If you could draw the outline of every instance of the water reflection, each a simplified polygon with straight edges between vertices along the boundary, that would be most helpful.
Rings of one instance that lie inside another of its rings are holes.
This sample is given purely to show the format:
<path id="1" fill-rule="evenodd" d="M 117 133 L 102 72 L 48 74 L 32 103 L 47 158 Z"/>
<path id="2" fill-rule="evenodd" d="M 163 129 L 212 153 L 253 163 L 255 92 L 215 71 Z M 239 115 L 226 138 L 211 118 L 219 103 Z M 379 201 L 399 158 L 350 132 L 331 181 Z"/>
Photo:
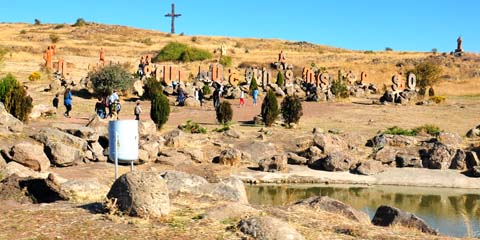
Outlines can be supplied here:
<path id="1" fill-rule="evenodd" d="M 338 185 L 251 185 L 246 188 L 250 203 L 262 205 L 283 205 L 295 202 L 295 201 L 313 196 L 328 196 L 348 204 L 367 213 L 372 218 L 378 206 L 383 205 L 388 205 L 396 207 L 406 211 L 414 213 L 422 218 L 435 228 L 445 235 L 463 237 L 468 235 L 473 236 L 480 237 L 480 192 L 472 190 L 444 189 L 408 187 L 397 187 L 385 186 L 365 187 Z"/>

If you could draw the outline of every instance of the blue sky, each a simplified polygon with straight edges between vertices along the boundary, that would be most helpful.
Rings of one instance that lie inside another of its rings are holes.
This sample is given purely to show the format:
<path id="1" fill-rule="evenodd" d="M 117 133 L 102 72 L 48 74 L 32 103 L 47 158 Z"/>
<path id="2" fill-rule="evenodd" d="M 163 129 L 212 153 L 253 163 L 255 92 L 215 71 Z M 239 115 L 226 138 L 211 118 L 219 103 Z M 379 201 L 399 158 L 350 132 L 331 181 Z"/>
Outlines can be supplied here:
<path id="1" fill-rule="evenodd" d="M 271 0 L 245 0 L 239 1 L 217 0 L 175 0 L 176 11 L 183 15 L 176 19 L 176 32 L 188 35 L 201 35 L 284 39 L 296 41 L 303 41 L 343 48 L 361 50 L 384 50 L 386 46 L 395 50 L 410 51 L 430 51 L 433 47 L 442 52 L 455 50 L 457 37 L 462 34 L 464 51 L 473 52 L 480 52 L 480 0 L 411 0 L 395 1 L 367 0 L 363 1 L 347 0 L 328 1 L 316 0 L 299 0 L 293 1 Z M 78 18 L 100 23 L 123 25 L 170 32 L 170 19 L 163 16 L 171 10 L 172 1 L 156 0 L 116 0 L 85 0 L 81 1 L 55 0 L 1 0 L 0 22 L 25 22 L 32 23 L 36 17 L 45 23 L 73 23 Z"/>

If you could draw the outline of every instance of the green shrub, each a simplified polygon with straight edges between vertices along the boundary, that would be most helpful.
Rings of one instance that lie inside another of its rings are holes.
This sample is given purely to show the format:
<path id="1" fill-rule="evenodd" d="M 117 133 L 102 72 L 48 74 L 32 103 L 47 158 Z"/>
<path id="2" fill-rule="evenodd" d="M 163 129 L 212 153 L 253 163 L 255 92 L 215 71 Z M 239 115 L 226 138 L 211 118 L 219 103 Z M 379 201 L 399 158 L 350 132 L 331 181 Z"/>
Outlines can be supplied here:
<path id="1" fill-rule="evenodd" d="M 219 62 L 219 63 L 225 67 L 230 67 L 232 64 L 232 58 L 229 56 L 221 56 Z"/>
<path id="2" fill-rule="evenodd" d="M 385 50 L 386 51 L 392 51 L 394 50 L 390 47 L 386 47 Z"/>
<path id="3" fill-rule="evenodd" d="M 303 114 L 301 101 L 300 100 L 297 96 L 288 96 L 283 99 L 281 106 L 282 115 L 289 128 L 291 124 L 292 123 L 298 123 L 298 122 Z"/>
<path id="4" fill-rule="evenodd" d="M 432 96 L 434 97 L 430 97 L 430 100 L 437 104 L 439 104 L 445 102 L 446 98 L 447 97 L 441 96 Z"/>
<path id="5" fill-rule="evenodd" d="M 19 84 L 15 78 L 12 74 L 8 74 L 0 80 L 0 102 L 5 102 L 5 98 L 8 93 L 9 92 L 15 87 L 19 85 Z"/>
<path id="6" fill-rule="evenodd" d="M 157 129 L 161 129 L 164 124 L 168 121 L 170 110 L 169 102 L 167 97 L 161 92 L 157 92 L 153 99 L 151 101 L 151 105 L 150 116 L 152 120 L 156 123 Z"/>
<path id="7" fill-rule="evenodd" d="M 205 84 L 202 89 L 204 95 L 208 95 L 212 93 L 211 89 L 210 88 L 207 84 Z"/>
<path id="8" fill-rule="evenodd" d="M 334 80 L 332 83 L 331 90 L 334 95 L 339 98 L 348 98 L 349 96 L 349 94 L 347 86 L 341 79 L 337 79 L 339 80 Z"/>
<path id="9" fill-rule="evenodd" d="M 274 92 L 270 89 L 269 90 L 264 99 L 261 108 L 261 112 L 262 120 L 266 126 L 270 127 L 271 126 L 272 126 L 277 117 L 279 113 L 278 103 Z"/>
<path id="10" fill-rule="evenodd" d="M 132 89 L 134 80 L 131 74 L 120 65 L 112 65 L 102 68 L 95 72 L 90 72 L 88 76 L 93 85 L 95 93 L 98 95 L 105 96 L 111 94 L 114 89 L 119 90 L 128 90 Z"/>
<path id="11" fill-rule="evenodd" d="M 276 84 L 281 87 L 282 85 L 283 87 L 285 83 L 284 76 L 284 75 L 280 70 L 277 75 L 277 79 Z"/>
<path id="12" fill-rule="evenodd" d="M 411 130 L 416 133 L 414 134 L 416 135 L 419 133 L 426 133 L 433 136 L 438 136 L 442 131 L 438 126 L 431 124 L 426 124 L 421 126 L 420 126 L 413 129 Z"/>
<path id="13" fill-rule="evenodd" d="M 25 88 L 22 85 L 18 84 L 6 94 L 5 99 L 5 107 L 8 112 L 18 119 L 24 122 L 27 122 L 30 113 L 33 108 L 32 101 L 33 101 L 31 97 L 27 95 Z"/>
<path id="14" fill-rule="evenodd" d="M 219 106 L 216 110 L 216 117 L 218 122 L 222 124 L 225 124 L 231 121 L 233 117 L 233 111 L 230 103 L 225 101 L 222 101 Z"/>
<path id="15" fill-rule="evenodd" d="M 29 76 L 28 78 L 29 80 L 30 81 L 37 81 L 41 79 L 41 75 L 40 72 L 34 71 L 36 72 L 32 72 Z"/>
<path id="16" fill-rule="evenodd" d="M 23 35 L 27 33 L 27 31 L 25 30 L 21 30 L 20 33 L 21 34 Z"/>
<path id="17" fill-rule="evenodd" d="M 164 46 L 160 51 L 152 60 L 153 62 L 172 61 L 190 62 L 193 61 L 200 61 L 212 58 L 212 54 L 208 51 L 196 48 L 190 47 L 185 44 L 180 43 L 176 42 L 171 42 Z"/>
<path id="18" fill-rule="evenodd" d="M 65 24 L 59 24 L 55 26 L 54 29 L 60 29 L 65 27 Z"/>
<path id="19" fill-rule="evenodd" d="M 258 85 L 255 77 L 253 77 L 250 84 L 249 89 L 251 95 L 253 92 L 253 90 L 258 89 Z"/>
<path id="20" fill-rule="evenodd" d="M 417 85 L 421 88 L 423 87 L 425 88 L 429 86 L 433 86 L 440 81 L 440 77 L 442 72 L 442 68 L 440 64 L 432 61 L 426 61 L 418 64 L 412 69 L 409 72 L 415 73 L 417 81 Z"/>
<path id="21" fill-rule="evenodd" d="M 60 40 L 59 36 L 58 36 L 55 34 L 50 34 L 49 37 L 52 43 L 56 43 Z"/>
<path id="22" fill-rule="evenodd" d="M 213 131 L 221 133 L 221 132 L 225 132 L 231 129 L 232 122 L 231 121 L 223 124 L 222 123 L 222 127 L 218 128 L 215 128 Z"/>
<path id="23" fill-rule="evenodd" d="M 424 95 L 425 97 L 426 92 L 426 88 L 424 87 L 420 87 L 418 94 L 423 97 Z"/>
<path id="24" fill-rule="evenodd" d="M 34 25 L 41 25 L 41 21 L 38 19 L 34 19 Z"/>
<path id="25" fill-rule="evenodd" d="M 197 36 L 193 36 L 191 39 L 192 42 L 197 42 L 198 41 L 198 37 Z"/>
<path id="26" fill-rule="evenodd" d="M 179 128 L 183 131 L 188 133 L 192 133 L 194 134 L 199 133 L 203 134 L 207 133 L 207 129 L 201 126 L 197 123 L 192 122 L 192 120 L 186 120 L 188 121 L 184 124 L 179 126 Z"/>
<path id="27" fill-rule="evenodd" d="M 82 18 L 78 18 L 74 24 L 71 26 L 76 27 L 81 27 L 87 25 L 87 22 Z"/>
<path id="28" fill-rule="evenodd" d="M 397 126 L 394 126 L 389 128 L 384 132 L 385 134 L 398 135 L 411 136 L 415 136 L 417 133 L 415 131 L 401 128 Z"/>
<path id="29" fill-rule="evenodd" d="M 155 96 L 158 93 L 163 91 L 163 88 L 161 83 L 154 78 L 148 78 L 145 83 L 144 88 L 145 91 L 143 95 L 144 98 L 152 100 Z"/>

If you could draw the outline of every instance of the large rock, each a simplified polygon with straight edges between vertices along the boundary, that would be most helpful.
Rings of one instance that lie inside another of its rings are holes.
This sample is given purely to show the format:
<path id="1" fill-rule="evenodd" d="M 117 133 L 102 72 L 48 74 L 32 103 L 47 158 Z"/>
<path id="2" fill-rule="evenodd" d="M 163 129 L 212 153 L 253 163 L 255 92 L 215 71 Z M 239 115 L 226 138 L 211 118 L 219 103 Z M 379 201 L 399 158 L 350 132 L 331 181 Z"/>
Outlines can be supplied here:
<path id="1" fill-rule="evenodd" d="M 16 144 L 11 148 L 10 155 L 12 160 L 21 164 L 36 171 L 46 171 L 50 166 L 50 162 L 48 158 L 45 154 L 43 150 L 43 146 L 29 142 L 22 142 L 17 144 Z"/>
<path id="2" fill-rule="evenodd" d="M 46 146 L 56 143 L 61 143 L 83 151 L 87 150 L 88 145 L 86 140 L 82 139 L 71 134 L 66 133 L 61 131 L 57 129 L 49 128 L 42 128 L 38 133 L 33 135 L 32 138 L 42 143 Z"/>
<path id="3" fill-rule="evenodd" d="M 248 203 L 248 200 L 244 184 L 240 179 L 232 177 L 221 180 L 217 183 L 210 183 L 204 178 L 199 176 L 177 171 L 167 171 L 161 174 L 161 175 L 166 181 L 168 187 L 171 194 L 181 193 L 211 196 L 215 198 L 244 203 Z"/>
<path id="4" fill-rule="evenodd" d="M 143 172 L 137 171 L 132 173 L 128 173 L 121 176 L 114 182 L 107 196 L 110 199 L 116 199 L 116 203 L 120 210 L 131 216 L 146 217 L 152 216 L 155 217 L 159 217 L 167 215 L 170 213 L 170 206 L 169 191 L 166 182 L 159 174 L 152 172 Z"/>
<path id="5" fill-rule="evenodd" d="M 303 137 L 299 137 L 294 140 L 295 144 L 296 147 L 294 151 L 297 152 L 301 152 L 305 151 L 311 147 L 314 143 L 313 138 L 310 136 L 301 136 Z"/>
<path id="6" fill-rule="evenodd" d="M 16 162 L 12 161 L 6 165 L 4 172 L 6 176 L 9 176 L 15 174 L 21 177 L 44 178 L 48 178 L 47 177 L 49 173 L 47 172 L 38 172 L 24 166 Z"/>
<path id="7" fill-rule="evenodd" d="M 291 152 L 289 152 L 288 154 L 287 152 L 288 162 L 286 163 L 290 164 L 299 165 L 306 165 L 308 163 L 308 159 L 304 157 L 300 156 L 295 153 Z"/>
<path id="8" fill-rule="evenodd" d="M 138 125 L 139 135 L 141 136 L 146 135 L 155 134 L 157 130 L 156 125 L 153 121 L 154 120 L 148 119 L 150 120 L 145 120 L 139 121 L 139 127 Z"/>
<path id="9" fill-rule="evenodd" d="M 335 134 L 325 133 L 321 133 L 319 134 L 315 134 L 314 138 L 314 142 L 316 146 L 317 146 L 325 153 L 331 153 L 343 151 L 348 149 L 348 145 L 344 139 L 340 136 Z"/>
<path id="10" fill-rule="evenodd" d="M 462 150 L 458 148 L 455 154 L 452 159 L 451 164 L 449 168 L 452 169 L 461 170 L 465 170 L 467 167 L 466 159 L 466 155 L 465 151 Z"/>
<path id="11" fill-rule="evenodd" d="M 77 201 L 97 201 L 105 199 L 105 193 L 109 192 L 110 186 L 103 184 L 99 183 L 96 179 L 76 179 L 74 180 L 70 180 L 60 183 L 61 189 L 65 191 L 69 195 Z"/>
<path id="12" fill-rule="evenodd" d="M 250 236 L 254 239 L 263 240 L 275 239 L 276 240 L 302 240 L 305 238 L 287 223 L 281 220 L 271 217 L 265 216 L 263 217 L 253 217 L 241 220 L 237 225 L 237 229 L 238 229 L 245 234 Z"/>
<path id="13" fill-rule="evenodd" d="M 14 116 L 7 112 L 2 102 L 0 102 L 0 133 L 7 133 L 12 132 L 16 133 L 21 132 L 23 131 L 24 125 L 20 120 L 14 117 Z"/>
<path id="14" fill-rule="evenodd" d="M 4 179 L 0 185 L 0 194 L 2 199 L 8 198 L 9 196 L 17 198 L 22 197 L 26 195 L 33 203 L 51 203 L 56 201 L 65 200 L 69 200 L 68 196 L 60 187 L 56 182 L 53 174 L 48 175 L 48 177 L 44 178 L 21 177 L 15 174 L 13 174 Z"/>
<path id="15" fill-rule="evenodd" d="M 196 99 L 192 97 L 187 97 L 189 98 L 186 98 L 184 102 L 184 106 L 189 107 L 200 107 L 200 102 L 196 100 Z"/>
<path id="16" fill-rule="evenodd" d="M 464 143 L 463 139 L 462 138 L 459 134 L 455 133 L 441 132 L 437 138 L 439 141 L 446 145 L 450 147 L 461 147 Z"/>
<path id="17" fill-rule="evenodd" d="M 103 154 L 104 150 L 104 149 L 101 145 L 101 144 L 97 142 L 92 142 L 94 143 L 90 143 L 89 148 L 92 151 L 93 155 L 94 161 L 101 162 L 105 162 L 107 161 L 107 157 Z"/>
<path id="18" fill-rule="evenodd" d="M 59 130 L 64 132 L 75 136 L 90 142 L 94 142 L 98 141 L 99 137 L 99 135 L 95 129 L 90 127 L 87 127 L 75 124 L 55 124 L 51 127 L 57 128 Z"/>
<path id="19" fill-rule="evenodd" d="M 240 150 L 233 148 L 222 150 L 219 156 L 219 164 L 231 166 L 237 166 L 241 164 L 243 154 Z"/>
<path id="20" fill-rule="evenodd" d="M 324 170 L 331 171 L 349 171 L 357 162 L 357 161 L 354 157 L 347 153 L 343 152 L 337 152 L 329 154 L 325 159 L 320 160 L 322 166 Z"/>
<path id="21" fill-rule="evenodd" d="M 417 142 L 416 138 L 411 136 L 395 135 L 385 134 L 384 136 L 386 141 L 386 145 L 396 147 L 407 147 L 414 146 L 418 143 Z"/>
<path id="22" fill-rule="evenodd" d="M 400 209 L 388 206 L 382 205 L 377 210 L 372 220 L 372 224 L 379 226 L 384 226 L 399 225 L 404 226 L 410 228 L 414 228 L 429 234 L 438 235 L 438 232 L 434 229 L 426 224 L 424 220 L 411 213 L 402 211 Z"/>
<path id="23" fill-rule="evenodd" d="M 260 211 L 254 208 L 249 205 L 237 203 L 233 204 L 228 204 L 217 207 L 209 211 L 202 216 L 203 218 L 210 219 L 221 222 L 222 221 L 229 219 L 233 219 L 240 218 L 251 215 L 259 213 Z"/>
<path id="24" fill-rule="evenodd" d="M 428 168 L 433 169 L 439 169 L 444 170 L 449 168 L 451 164 L 452 156 L 451 150 L 444 144 L 437 142 L 438 143 L 434 143 L 432 148 L 428 151 L 427 166 Z"/>
<path id="25" fill-rule="evenodd" d="M 179 164 L 188 163 L 190 158 L 186 155 L 175 150 L 162 150 L 162 151 L 159 155 L 156 160 L 156 163 L 164 164 L 173 166 L 177 166 Z"/>
<path id="26" fill-rule="evenodd" d="M 150 157 L 151 158 L 156 159 L 159 153 L 160 147 L 160 146 L 159 142 L 155 141 L 147 141 L 141 144 L 140 145 L 139 149 L 142 150 L 146 151 Z"/>
<path id="27" fill-rule="evenodd" d="M 180 147 L 184 145 L 188 140 L 184 132 L 178 129 L 175 129 L 163 135 L 163 137 L 165 140 L 165 145 L 171 147 Z"/>
<path id="28" fill-rule="evenodd" d="M 304 206 L 308 206 L 315 209 L 320 209 L 325 211 L 342 215 L 352 220 L 366 224 L 370 224 L 370 219 L 367 214 L 352 207 L 344 203 L 326 196 L 320 196 L 316 197 L 312 197 L 305 199 L 299 201 L 295 203 L 295 205 Z"/>
<path id="29" fill-rule="evenodd" d="M 205 163 L 207 162 L 207 158 L 205 153 L 202 149 L 198 148 L 188 147 L 189 148 L 184 148 L 177 150 L 181 153 L 191 158 L 191 160 L 197 163 Z"/>
<path id="30" fill-rule="evenodd" d="M 55 107 L 48 105 L 41 104 L 33 106 L 33 108 L 29 116 L 30 119 L 37 119 L 41 117 L 50 117 L 56 115 L 56 113 L 57 109 Z"/>
<path id="31" fill-rule="evenodd" d="M 385 171 L 385 166 L 381 163 L 383 162 L 373 160 L 369 160 L 369 161 L 362 162 L 356 169 L 356 172 L 362 175 L 374 175 L 382 172 Z"/>
<path id="32" fill-rule="evenodd" d="M 259 163 L 259 168 L 261 171 L 270 172 L 288 172 L 288 168 L 287 163 L 288 163 L 288 159 L 287 155 L 283 154 L 284 155 L 275 155 L 269 158 L 261 160 Z"/>
<path id="33" fill-rule="evenodd" d="M 77 148 L 64 144 L 60 142 L 50 143 L 45 146 L 45 151 L 51 162 L 53 164 L 60 167 L 65 167 L 75 165 L 83 161 L 84 155 L 84 151 L 82 151 Z"/>
<path id="34" fill-rule="evenodd" d="M 250 141 L 246 142 L 242 142 L 236 145 L 236 148 L 241 151 L 245 154 L 251 156 L 251 161 L 255 163 L 257 163 L 261 160 L 269 157 L 273 155 L 279 154 L 279 152 L 276 147 L 273 143 L 256 141 Z"/>
<path id="35" fill-rule="evenodd" d="M 423 168 L 423 162 L 421 158 L 418 154 L 414 154 L 401 152 L 396 155 L 396 166 L 399 167 L 403 168 L 404 167 Z"/>

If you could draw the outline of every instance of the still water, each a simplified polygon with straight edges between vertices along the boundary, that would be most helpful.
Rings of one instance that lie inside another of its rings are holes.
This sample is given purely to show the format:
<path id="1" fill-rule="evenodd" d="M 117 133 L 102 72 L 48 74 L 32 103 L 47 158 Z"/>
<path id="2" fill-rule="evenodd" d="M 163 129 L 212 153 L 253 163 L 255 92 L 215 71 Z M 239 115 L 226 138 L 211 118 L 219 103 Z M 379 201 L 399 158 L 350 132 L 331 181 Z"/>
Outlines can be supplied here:
<path id="1" fill-rule="evenodd" d="M 247 185 L 246 189 L 250 204 L 267 205 L 285 205 L 306 198 L 313 196 L 328 196 L 343 202 L 357 209 L 365 211 L 372 219 L 377 208 L 381 205 L 389 205 L 415 214 L 423 219 L 431 226 L 439 230 L 442 234 L 450 236 L 464 237 L 469 235 L 473 237 L 480 237 L 480 191 L 476 190 L 407 187 L 385 186 L 368 186 L 334 185 Z"/>

